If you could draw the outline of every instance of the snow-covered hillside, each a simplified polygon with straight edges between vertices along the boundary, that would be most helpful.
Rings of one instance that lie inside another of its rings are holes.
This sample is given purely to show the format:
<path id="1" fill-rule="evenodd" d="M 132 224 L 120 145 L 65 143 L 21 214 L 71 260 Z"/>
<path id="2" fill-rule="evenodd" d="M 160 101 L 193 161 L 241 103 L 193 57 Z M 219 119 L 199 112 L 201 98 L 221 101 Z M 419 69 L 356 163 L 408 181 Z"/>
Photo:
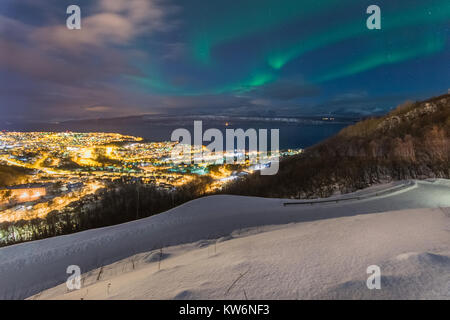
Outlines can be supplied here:
<path id="1" fill-rule="evenodd" d="M 0 249 L 0 298 L 25 298 L 62 283 L 62 285 L 39 294 L 32 298 L 73 298 L 77 299 L 114 298 L 232 298 L 244 299 L 285 298 L 450 298 L 450 208 L 450 182 L 446 180 L 404 182 L 373 187 L 354 194 L 332 198 L 336 201 L 285 205 L 293 200 L 255 198 L 232 196 L 215 196 L 198 199 L 159 215 L 120 225 L 8 247 Z M 67 278 L 66 269 L 68 265 L 79 265 L 85 273 L 82 290 L 68 293 L 64 283 Z M 374 264 L 380 266 L 382 277 L 382 290 L 368 290 L 366 286 L 366 267 Z"/>

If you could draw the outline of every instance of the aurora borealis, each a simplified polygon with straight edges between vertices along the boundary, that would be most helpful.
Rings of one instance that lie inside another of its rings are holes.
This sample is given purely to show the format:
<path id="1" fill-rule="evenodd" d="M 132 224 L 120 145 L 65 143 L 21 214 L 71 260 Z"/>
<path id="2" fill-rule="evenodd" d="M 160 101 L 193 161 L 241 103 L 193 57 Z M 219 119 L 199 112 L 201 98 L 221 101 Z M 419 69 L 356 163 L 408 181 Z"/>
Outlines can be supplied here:
<path id="1" fill-rule="evenodd" d="M 278 115 L 333 112 L 349 112 L 367 114 L 387 110 L 407 99 L 419 99 L 447 92 L 450 87 L 450 47 L 449 42 L 450 2 L 446 0 L 373 1 L 359 0 L 246 0 L 239 1 L 197 0 L 182 1 L 170 0 L 81 0 L 77 1 L 55 0 L 5 0 L 0 5 L 0 21 L 2 101 L 0 111 L 5 119 L 64 119 L 114 116 L 147 113 L 234 113 L 239 114 L 271 112 Z M 82 30 L 65 29 L 66 7 L 71 4 L 78 4 L 82 12 Z M 373 3 L 381 8 L 381 30 L 369 30 L 366 26 L 366 8 Z"/>

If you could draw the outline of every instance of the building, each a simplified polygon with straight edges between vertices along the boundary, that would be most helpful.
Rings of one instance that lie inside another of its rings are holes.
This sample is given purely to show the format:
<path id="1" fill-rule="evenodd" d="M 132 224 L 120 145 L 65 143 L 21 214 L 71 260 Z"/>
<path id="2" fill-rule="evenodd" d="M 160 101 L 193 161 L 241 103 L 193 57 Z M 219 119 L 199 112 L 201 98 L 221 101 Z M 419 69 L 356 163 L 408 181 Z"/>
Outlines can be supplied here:
<path id="1" fill-rule="evenodd" d="M 8 187 L 0 191 L 10 192 L 8 199 L 14 203 L 22 203 L 39 200 L 42 197 L 46 196 L 47 190 L 48 185 L 44 184 L 27 184 L 23 185 L 19 185 Z"/>

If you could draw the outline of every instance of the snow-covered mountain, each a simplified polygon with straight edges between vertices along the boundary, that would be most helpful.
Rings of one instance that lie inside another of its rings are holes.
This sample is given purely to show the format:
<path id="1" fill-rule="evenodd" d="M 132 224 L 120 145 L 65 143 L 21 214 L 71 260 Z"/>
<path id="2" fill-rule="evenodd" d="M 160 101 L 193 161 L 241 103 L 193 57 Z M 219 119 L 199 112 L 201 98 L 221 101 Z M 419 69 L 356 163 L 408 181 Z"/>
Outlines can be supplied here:
<path id="1" fill-rule="evenodd" d="M 0 299 L 43 298 L 84 299 L 111 298 L 145 299 L 150 298 L 208 299 L 221 298 L 251 299 L 366 298 L 450 298 L 450 180 L 406 181 L 376 186 L 351 194 L 325 199 L 302 201 L 231 196 L 215 196 L 198 199 L 159 215 L 119 225 L 7 247 L 0 249 Z M 68 293 L 65 283 L 68 277 L 66 270 L 69 265 L 78 265 L 83 273 L 82 289 Z M 367 269 L 372 264 L 381 268 L 381 290 L 369 290 L 366 285 Z"/>

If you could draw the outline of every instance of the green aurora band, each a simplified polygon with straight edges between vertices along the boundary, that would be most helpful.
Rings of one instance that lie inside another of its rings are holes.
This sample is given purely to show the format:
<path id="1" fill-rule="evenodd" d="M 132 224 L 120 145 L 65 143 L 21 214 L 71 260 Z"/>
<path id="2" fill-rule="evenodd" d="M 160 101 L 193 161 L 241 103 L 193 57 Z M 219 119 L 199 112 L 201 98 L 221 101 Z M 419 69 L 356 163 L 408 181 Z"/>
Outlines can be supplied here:
<path id="1" fill-rule="evenodd" d="M 282 39 L 275 45 L 263 49 L 252 65 L 242 68 L 236 66 L 236 74 L 218 84 L 208 84 L 202 87 L 188 84 L 175 86 L 159 72 L 150 72 L 144 77 L 126 76 L 126 78 L 140 84 L 143 88 L 159 94 L 180 95 L 198 95 L 207 94 L 244 93 L 277 80 L 288 63 L 300 58 L 305 54 L 349 40 L 358 41 L 369 38 L 401 38 L 400 30 L 408 30 L 432 24 L 442 24 L 450 21 L 450 0 L 435 0 L 432 4 L 400 8 L 394 11 L 382 10 L 382 30 L 368 30 L 365 23 L 368 16 L 365 12 L 351 20 L 333 19 L 334 24 L 325 26 L 319 30 L 313 30 L 303 37 Z M 218 47 L 239 39 L 244 39 L 285 26 L 296 19 L 309 19 L 316 17 L 320 19 L 324 12 L 330 13 L 335 7 L 358 2 L 347 0 L 309 1 L 285 0 L 282 5 L 275 5 L 273 0 L 249 0 L 241 2 L 223 2 L 205 5 L 201 12 L 187 12 L 188 22 L 187 28 L 190 35 L 188 44 L 193 60 L 197 62 L 197 68 L 206 74 L 220 73 L 222 65 L 216 61 L 211 53 Z M 312 83 L 320 83 L 361 73 L 380 66 L 403 62 L 418 57 L 436 53 L 444 49 L 447 39 L 445 34 L 431 36 L 427 33 L 410 36 L 389 48 L 383 46 L 364 48 L 363 52 L 357 53 L 351 57 L 352 61 L 339 61 L 325 70 L 305 78 Z M 207 14 L 213 10 L 217 15 Z M 191 0 L 195 3 L 200 0 Z"/>

